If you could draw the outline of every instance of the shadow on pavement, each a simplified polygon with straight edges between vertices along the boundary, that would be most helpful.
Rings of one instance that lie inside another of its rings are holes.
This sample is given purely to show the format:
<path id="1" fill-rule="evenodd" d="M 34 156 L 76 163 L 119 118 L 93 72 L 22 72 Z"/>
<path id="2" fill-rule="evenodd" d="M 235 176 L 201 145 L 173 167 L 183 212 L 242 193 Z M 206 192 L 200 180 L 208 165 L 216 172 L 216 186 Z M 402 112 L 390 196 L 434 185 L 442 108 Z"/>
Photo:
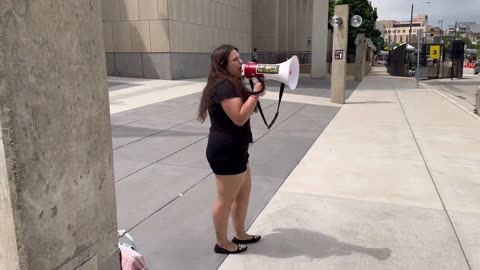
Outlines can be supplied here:
<path id="1" fill-rule="evenodd" d="M 391 255 L 391 250 L 388 248 L 372 248 L 340 242 L 336 238 L 314 231 L 286 228 L 276 228 L 274 233 L 263 236 L 261 242 L 256 246 L 251 245 L 252 253 L 274 258 L 288 258 L 298 256 L 304 256 L 318 259 L 333 256 L 347 256 L 356 253 L 362 253 L 371 256 L 378 260 L 387 260 Z"/>

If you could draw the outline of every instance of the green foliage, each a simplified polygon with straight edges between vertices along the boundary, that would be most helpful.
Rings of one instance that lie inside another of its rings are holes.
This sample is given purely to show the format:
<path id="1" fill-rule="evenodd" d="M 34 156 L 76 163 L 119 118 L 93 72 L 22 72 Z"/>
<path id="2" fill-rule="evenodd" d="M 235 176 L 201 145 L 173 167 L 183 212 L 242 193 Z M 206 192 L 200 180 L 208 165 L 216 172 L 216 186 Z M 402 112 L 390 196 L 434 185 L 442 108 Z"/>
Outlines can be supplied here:
<path id="1" fill-rule="evenodd" d="M 457 36 L 456 40 L 463 39 L 465 45 L 467 45 L 467 48 L 474 49 L 480 49 L 480 46 L 477 45 L 472 43 L 472 42 L 468 37 L 462 38 L 457 35 Z M 446 48 L 450 48 L 452 46 L 453 42 L 453 36 L 443 36 L 444 43 Z"/>
<path id="2" fill-rule="evenodd" d="M 338 0 L 335 2 L 330 2 L 329 9 L 329 20 L 334 15 L 334 11 L 335 5 L 339 5 L 348 4 L 350 11 L 350 16 L 359 15 L 363 18 L 363 22 L 361 26 L 357 28 L 355 28 L 349 25 L 348 42 L 348 50 L 355 50 L 356 47 L 354 43 L 356 37 L 358 33 L 365 33 L 366 37 L 369 37 L 376 46 L 378 48 L 383 48 L 384 42 L 383 38 L 381 36 L 381 32 L 375 28 L 375 23 L 378 18 L 377 9 L 372 6 L 370 1 L 366 0 Z M 350 23 L 349 21 L 344 23 Z"/>

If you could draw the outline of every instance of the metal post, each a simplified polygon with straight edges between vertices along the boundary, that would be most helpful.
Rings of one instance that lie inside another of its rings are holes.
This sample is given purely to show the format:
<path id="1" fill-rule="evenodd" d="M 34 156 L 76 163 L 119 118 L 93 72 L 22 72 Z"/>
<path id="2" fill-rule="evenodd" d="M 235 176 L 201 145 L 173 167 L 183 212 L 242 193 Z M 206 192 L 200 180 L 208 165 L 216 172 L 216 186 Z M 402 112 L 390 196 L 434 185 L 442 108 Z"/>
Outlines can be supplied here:
<path id="1" fill-rule="evenodd" d="M 456 40 L 456 35 L 457 25 L 457 21 L 455 21 L 454 35 L 453 40 Z"/>
<path id="2" fill-rule="evenodd" d="M 417 82 L 416 87 L 419 88 L 419 83 L 420 75 L 419 77 L 420 71 L 420 48 L 421 40 L 422 36 L 420 32 L 421 32 L 421 30 L 417 30 L 417 61 L 416 74 L 416 78 Z"/>
<path id="3" fill-rule="evenodd" d="M 452 48 L 451 59 L 452 63 L 451 72 L 451 80 L 453 80 L 454 72 L 454 65 L 453 48 L 453 44 L 456 39 L 456 33 L 457 25 L 457 21 L 455 21 L 454 36 L 452 42 Z"/>
<path id="4" fill-rule="evenodd" d="M 480 115 L 480 87 L 477 88 L 476 99 L 476 103 L 475 107 L 474 112 L 475 113 L 479 115 Z"/>
<path id="5" fill-rule="evenodd" d="M 409 38 L 407 44 L 411 43 L 412 26 L 413 18 L 413 10 L 414 6 L 412 3 L 411 10 L 411 14 L 410 25 L 409 34 Z"/>
<path id="6" fill-rule="evenodd" d="M 441 40 L 441 44 L 443 44 L 443 20 L 439 20 L 439 21 L 441 24 L 441 29 L 440 34 Z"/>
<path id="7" fill-rule="evenodd" d="M 393 24 L 394 34 L 394 44 L 398 43 L 396 41 L 396 30 L 397 32 L 396 27 L 396 23 L 394 20 Z"/>

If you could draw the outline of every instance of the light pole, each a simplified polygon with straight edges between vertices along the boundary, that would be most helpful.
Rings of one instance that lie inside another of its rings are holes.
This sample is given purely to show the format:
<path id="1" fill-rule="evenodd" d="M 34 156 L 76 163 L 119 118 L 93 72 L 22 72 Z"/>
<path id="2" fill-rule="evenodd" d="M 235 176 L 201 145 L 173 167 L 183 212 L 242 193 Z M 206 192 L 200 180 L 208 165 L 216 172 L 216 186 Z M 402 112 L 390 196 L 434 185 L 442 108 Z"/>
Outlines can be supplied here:
<path id="1" fill-rule="evenodd" d="M 413 15 L 413 10 L 414 6 L 412 3 L 411 10 L 411 17 L 410 21 L 409 36 L 407 44 L 410 44 L 411 42 L 412 27 Z"/>
<path id="2" fill-rule="evenodd" d="M 412 2 L 411 11 L 411 16 L 410 23 L 409 36 L 408 43 L 411 43 L 412 26 L 413 20 L 413 13 L 414 5 Z M 424 1 L 425 4 L 431 4 L 431 1 Z"/>
<path id="3" fill-rule="evenodd" d="M 441 44 L 443 44 L 443 20 L 440 20 L 437 22 L 441 24 L 440 28 L 441 28 L 440 34 L 441 40 Z"/>
<path id="4" fill-rule="evenodd" d="M 394 44 L 397 44 L 396 37 L 396 31 L 397 33 L 396 27 L 396 23 L 397 22 L 393 21 L 394 36 L 394 42 L 393 40 Z"/>

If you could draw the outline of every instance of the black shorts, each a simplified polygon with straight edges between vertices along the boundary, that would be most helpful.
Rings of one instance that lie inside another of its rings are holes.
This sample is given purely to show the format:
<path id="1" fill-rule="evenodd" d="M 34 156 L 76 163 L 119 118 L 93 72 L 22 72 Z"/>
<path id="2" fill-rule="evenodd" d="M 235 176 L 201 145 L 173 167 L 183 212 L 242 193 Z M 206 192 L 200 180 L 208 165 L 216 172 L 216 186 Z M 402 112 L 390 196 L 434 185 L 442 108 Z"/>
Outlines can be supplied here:
<path id="1" fill-rule="evenodd" d="M 211 132 L 209 136 L 206 152 L 207 159 L 213 172 L 218 175 L 234 175 L 242 173 L 246 171 L 249 157 L 248 150 L 249 143 L 243 142 L 231 135 L 217 132 Z"/>

